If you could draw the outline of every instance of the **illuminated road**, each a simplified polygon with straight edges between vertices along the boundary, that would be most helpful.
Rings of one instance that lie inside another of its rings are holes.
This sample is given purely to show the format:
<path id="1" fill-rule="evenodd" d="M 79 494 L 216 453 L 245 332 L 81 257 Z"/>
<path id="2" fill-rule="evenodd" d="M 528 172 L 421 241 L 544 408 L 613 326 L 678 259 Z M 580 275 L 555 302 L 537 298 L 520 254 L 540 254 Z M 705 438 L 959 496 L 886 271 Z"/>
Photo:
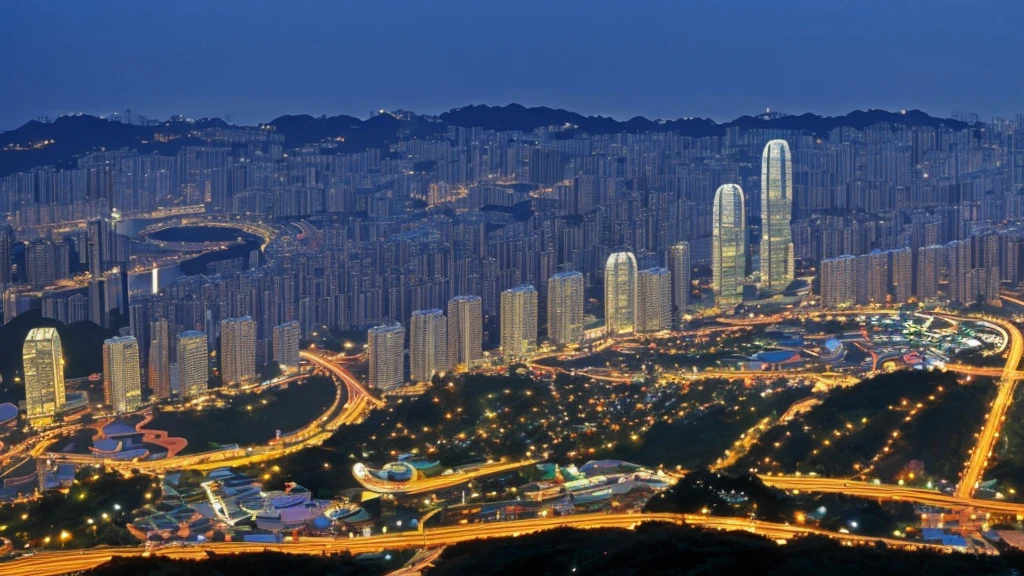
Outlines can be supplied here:
<path id="1" fill-rule="evenodd" d="M 360 484 L 368 490 L 378 493 L 408 495 L 413 495 L 429 493 L 453 487 L 473 480 L 479 477 L 509 472 L 526 466 L 540 462 L 540 460 L 523 460 L 514 462 L 496 462 L 483 464 L 476 468 L 425 478 L 421 478 L 404 482 L 396 482 L 381 480 L 369 474 L 361 464 L 357 464 L 353 469 L 353 475 Z"/>
<path id="2" fill-rule="evenodd" d="M 360 422 L 371 408 L 384 406 L 384 402 L 374 397 L 348 370 L 316 353 L 302 350 L 299 355 L 331 373 L 339 385 L 332 405 L 325 413 L 282 441 L 245 448 L 200 453 L 144 462 L 118 461 L 91 456 L 60 453 L 51 453 L 44 456 L 56 461 L 80 464 L 100 464 L 125 473 L 135 469 L 145 473 L 156 474 L 178 469 L 207 470 L 225 467 L 239 467 L 272 460 L 324 442 L 340 427 Z M 342 397 L 348 398 L 342 406 Z M 342 395 L 342 384 L 346 393 Z"/>
<path id="3" fill-rule="evenodd" d="M 963 498 L 933 490 L 885 484 L 878 484 L 842 479 L 806 476 L 759 476 L 766 485 L 783 490 L 818 493 L 840 493 L 869 499 L 902 501 L 957 510 L 969 508 L 1004 514 L 1024 515 L 1024 504 L 1014 503 L 996 500 L 983 500 L 971 498 Z"/>
<path id="4" fill-rule="evenodd" d="M 986 421 L 979 435 L 978 442 L 971 454 L 960 482 L 957 487 L 956 495 L 961 498 L 969 498 L 981 481 L 982 476 L 989 462 L 995 442 L 999 435 L 999 431 L 1013 398 L 1014 392 L 1019 381 L 1018 369 L 1024 349 L 1024 338 L 1018 328 L 1009 321 L 994 318 L 988 320 L 999 325 L 1008 332 L 1010 344 L 1003 376 L 998 385 L 998 393 L 991 407 Z"/>
<path id="5" fill-rule="evenodd" d="M 842 534 L 800 525 L 774 523 L 738 518 L 662 513 L 646 514 L 588 514 L 430 528 L 420 532 L 403 532 L 353 539 L 303 538 L 299 542 L 278 544 L 246 543 L 208 543 L 200 547 L 178 547 L 157 549 L 151 554 L 180 559 L 206 559 L 208 551 L 220 554 L 261 552 L 267 550 L 287 553 L 316 555 L 346 551 L 355 554 L 404 549 L 429 548 L 486 538 L 515 537 L 541 531 L 567 527 L 584 529 L 605 528 L 632 529 L 643 522 L 663 522 L 726 531 L 745 531 L 778 540 L 786 540 L 809 535 L 821 535 L 854 545 L 872 545 L 880 541 L 891 547 L 914 549 L 929 548 L 950 551 L 947 547 L 891 538 L 879 538 L 854 534 Z M 115 556 L 141 556 L 142 548 L 108 548 L 79 551 L 43 552 L 31 557 L 0 564 L 6 576 L 52 576 L 94 568 Z"/>

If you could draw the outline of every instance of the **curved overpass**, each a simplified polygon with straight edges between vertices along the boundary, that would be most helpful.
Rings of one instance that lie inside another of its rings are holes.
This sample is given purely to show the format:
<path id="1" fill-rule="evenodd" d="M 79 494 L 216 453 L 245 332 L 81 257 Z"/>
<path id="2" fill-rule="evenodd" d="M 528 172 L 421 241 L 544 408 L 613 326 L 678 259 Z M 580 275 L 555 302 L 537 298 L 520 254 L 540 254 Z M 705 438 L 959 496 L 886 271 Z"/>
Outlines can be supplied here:
<path id="1" fill-rule="evenodd" d="M 484 464 L 475 468 L 427 478 L 420 478 L 402 482 L 397 482 L 382 480 L 370 474 L 365 465 L 358 463 L 353 466 L 353 477 L 366 489 L 377 493 L 405 495 L 414 495 L 427 493 L 453 487 L 473 480 L 479 477 L 511 471 L 528 465 L 535 464 L 541 461 L 536 459 L 511 462 L 500 461 Z"/>
<path id="2" fill-rule="evenodd" d="M 337 387 L 334 401 L 328 410 L 295 433 L 279 441 L 232 450 L 219 450 L 150 461 L 120 461 L 79 454 L 51 453 L 42 456 L 55 461 L 87 465 L 98 464 L 123 472 L 134 470 L 149 473 L 161 473 L 177 469 L 209 470 L 214 468 L 245 466 L 278 458 L 324 442 L 341 426 L 354 424 L 362 420 L 368 410 L 385 405 L 382 401 L 376 398 L 345 368 L 313 352 L 301 351 L 300 356 L 330 372 Z"/>

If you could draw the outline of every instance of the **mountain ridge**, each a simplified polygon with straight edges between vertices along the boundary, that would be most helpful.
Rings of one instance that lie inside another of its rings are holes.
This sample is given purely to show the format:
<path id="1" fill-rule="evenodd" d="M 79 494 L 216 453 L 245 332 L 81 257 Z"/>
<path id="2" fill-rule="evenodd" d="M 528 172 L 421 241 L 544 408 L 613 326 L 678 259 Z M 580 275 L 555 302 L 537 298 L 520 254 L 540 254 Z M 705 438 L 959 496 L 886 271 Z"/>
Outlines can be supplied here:
<path id="1" fill-rule="evenodd" d="M 279 116 L 266 124 L 283 136 L 285 147 L 289 150 L 326 140 L 334 140 L 336 152 L 357 152 L 372 148 L 384 148 L 401 138 L 420 137 L 438 133 L 450 126 L 530 132 L 542 126 L 570 127 L 566 134 L 578 132 L 596 134 L 673 132 L 692 137 L 724 136 L 729 128 L 793 130 L 821 135 L 843 125 L 860 130 L 879 123 L 911 126 L 948 127 L 955 130 L 970 128 L 971 124 L 957 120 L 935 117 L 918 110 L 892 112 L 878 109 L 856 110 L 842 116 L 822 116 L 811 113 L 766 118 L 746 115 L 721 124 L 706 118 L 651 119 L 641 116 L 620 120 L 604 116 L 587 116 L 567 110 L 542 106 L 528 107 L 513 103 L 504 106 L 470 105 L 453 109 L 436 116 L 405 113 L 398 115 L 383 112 L 366 119 L 345 115 L 315 117 L 305 114 Z M 205 118 L 193 121 L 169 120 L 156 125 L 132 125 L 88 115 L 67 115 L 48 123 L 31 120 L 17 128 L 0 133 L 0 176 L 44 166 L 69 166 L 77 157 L 99 150 L 133 148 L 142 153 L 175 154 L 184 145 L 202 145 L 204 141 L 189 135 L 195 130 L 231 126 L 219 118 Z M 49 141 L 53 142 L 36 148 L 32 145 Z M 155 138 L 158 133 L 174 139 Z"/>

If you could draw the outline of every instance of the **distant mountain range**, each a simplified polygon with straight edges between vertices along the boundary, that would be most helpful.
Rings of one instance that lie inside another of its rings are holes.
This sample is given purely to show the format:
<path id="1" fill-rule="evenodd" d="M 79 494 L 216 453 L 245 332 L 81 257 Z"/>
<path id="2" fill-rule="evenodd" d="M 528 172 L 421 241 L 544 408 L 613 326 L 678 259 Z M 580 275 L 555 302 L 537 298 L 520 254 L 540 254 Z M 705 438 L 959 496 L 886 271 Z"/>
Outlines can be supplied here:
<path id="1" fill-rule="evenodd" d="M 424 136 L 446 130 L 448 126 L 475 127 L 492 130 L 519 130 L 527 133 L 539 127 L 572 125 L 578 131 L 592 134 L 674 132 L 693 137 L 722 136 L 728 128 L 797 130 L 819 135 L 841 126 L 861 129 L 879 123 L 910 126 L 945 126 L 952 129 L 964 129 L 971 125 L 960 121 L 934 117 L 920 111 L 892 112 L 881 110 L 854 111 L 842 116 L 820 116 L 808 113 L 796 116 L 757 117 L 745 116 L 720 124 L 709 119 L 697 118 L 654 120 L 638 117 L 623 121 L 601 116 L 586 116 L 566 110 L 510 104 L 505 106 L 473 105 L 455 109 L 435 116 L 380 114 L 364 120 L 350 116 L 316 117 L 305 115 L 282 116 L 268 123 L 285 138 L 285 147 L 290 149 L 335 138 L 338 152 L 354 152 L 372 148 L 383 148 L 400 138 Z M 204 145 L 204 140 L 189 135 L 200 129 L 230 126 L 219 118 L 198 120 L 193 122 L 170 121 L 154 126 L 131 125 L 87 115 L 62 116 L 50 123 L 31 121 L 18 128 L 0 134 L 0 176 L 46 165 L 67 166 L 82 154 L 105 149 L 133 148 L 145 153 L 175 154 L 184 145 Z"/>

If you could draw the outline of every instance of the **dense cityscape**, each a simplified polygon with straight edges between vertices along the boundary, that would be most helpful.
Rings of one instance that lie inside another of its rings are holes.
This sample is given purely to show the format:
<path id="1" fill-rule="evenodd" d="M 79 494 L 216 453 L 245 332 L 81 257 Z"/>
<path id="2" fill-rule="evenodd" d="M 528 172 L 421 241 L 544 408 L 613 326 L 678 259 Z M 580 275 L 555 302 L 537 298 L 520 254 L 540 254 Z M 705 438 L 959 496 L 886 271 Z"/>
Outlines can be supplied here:
<path id="1" fill-rule="evenodd" d="M 1024 10 L 1011 4 L 731 3 L 334 3 L 265 6 L 258 2 L 141 3 L 0 4 L 0 39 L 11 89 L 0 91 L 0 572 L 12 576 L 184 574 L 466 575 L 470 574 L 1015 575 L 1024 569 L 1024 134 L 1017 79 L 1005 64 L 1014 43 L 993 24 L 1016 21 Z"/>

